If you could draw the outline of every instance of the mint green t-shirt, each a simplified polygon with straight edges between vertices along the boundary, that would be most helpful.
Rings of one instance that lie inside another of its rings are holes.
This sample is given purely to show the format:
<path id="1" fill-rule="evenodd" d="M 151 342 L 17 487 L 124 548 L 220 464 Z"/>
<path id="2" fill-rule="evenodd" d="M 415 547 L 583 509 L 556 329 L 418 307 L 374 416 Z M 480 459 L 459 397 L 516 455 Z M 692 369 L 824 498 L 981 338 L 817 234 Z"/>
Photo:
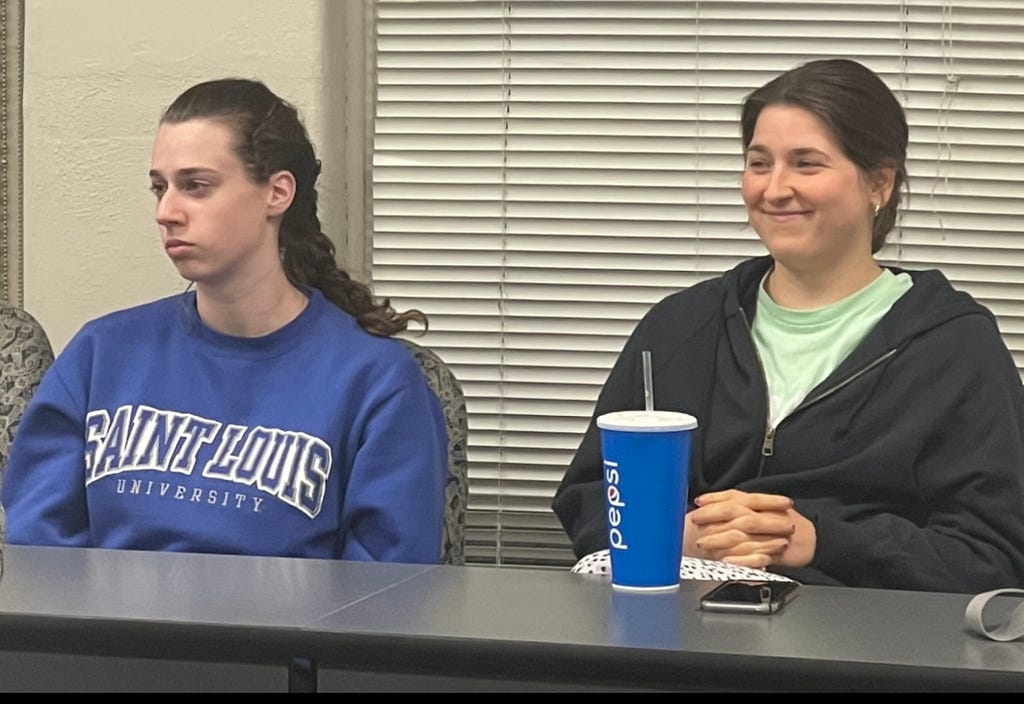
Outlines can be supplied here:
<path id="1" fill-rule="evenodd" d="M 912 279 L 908 273 L 895 274 L 886 268 L 877 278 L 861 290 L 839 301 L 821 308 L 809 310 L 795 310 L 784 308 L 775 303 L 766 292 L 763 279 L 758 289 L 757 310 L 752 328 L 753 338 L 766 375 L 770 404 L 769 426 L 774 427 L 800 404 L 809 392 L 831 373 L 905 292 L 912 287 Z"/>

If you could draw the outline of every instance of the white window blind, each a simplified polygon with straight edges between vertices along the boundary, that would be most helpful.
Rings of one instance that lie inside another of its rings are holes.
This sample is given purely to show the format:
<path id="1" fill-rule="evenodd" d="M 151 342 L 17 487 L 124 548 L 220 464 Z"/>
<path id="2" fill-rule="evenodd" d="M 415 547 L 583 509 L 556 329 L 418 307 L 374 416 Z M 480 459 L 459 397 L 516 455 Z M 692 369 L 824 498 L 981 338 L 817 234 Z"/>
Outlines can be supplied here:
<path id="1" fill-rule="evenodd" d="M 400 308 L 418 307 L 430 316 L 430 332 L 420 340 L 444 357 L 464 385 L 469 413 L 470 502 L 467 559 L 476 563 L 566 565 L 575 561 L 549 503 L 590 417 L 600 387 L 632 327 L 654 301 L 765 251 L 747 223 L 738 188 L 742 161 L 738 119 L 742 97 L 772 77 L 808 59 L 835 56 L 858 59 L 881 74 L 902 100 L 911 126 L 910 199 L 881 259 L 911 268 L 937 267 L 994 311 L 1019 367 L 1024 366 L 1024 7 L 1019 0 L 753 1 L 600 0 L 486 1 L 379 0 L 376 4 L 376 85 L 372 163 L 372 279 L 376 291 Z"/>

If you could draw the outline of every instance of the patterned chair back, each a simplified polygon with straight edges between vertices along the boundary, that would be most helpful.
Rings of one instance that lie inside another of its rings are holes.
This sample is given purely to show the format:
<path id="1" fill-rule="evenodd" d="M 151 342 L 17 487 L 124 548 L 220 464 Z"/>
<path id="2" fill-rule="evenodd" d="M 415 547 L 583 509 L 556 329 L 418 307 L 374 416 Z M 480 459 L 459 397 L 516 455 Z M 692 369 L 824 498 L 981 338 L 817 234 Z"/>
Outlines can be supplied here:
<path id="1" fill-rule="evenodd" d="M 40 324 L 28 313 L 18 308 L 5 306 L 0 308 L 0 485 L 3 478 L 10 446 L 25 408 L 54 357 L 49 339 Z M 0 575 L 2 575 L 2 556 L 6 533 L 4 509 L 0 505 Z"/>
<path id="2" fill-rule="evenodd" d="M 443 409 L 447 424 L 449 462 L 445 493 L 444 528 L 441 562 L 445 564 L 464 565 L 465 521 L 468 496 L 468 470 L 467 447 L 468 432 L 466 404 L 461 385 L 447 364 L 433 351 L 406 339 L 400 339 L 410 350 L 422 369 L 429 384 L 439 399 Z"/>

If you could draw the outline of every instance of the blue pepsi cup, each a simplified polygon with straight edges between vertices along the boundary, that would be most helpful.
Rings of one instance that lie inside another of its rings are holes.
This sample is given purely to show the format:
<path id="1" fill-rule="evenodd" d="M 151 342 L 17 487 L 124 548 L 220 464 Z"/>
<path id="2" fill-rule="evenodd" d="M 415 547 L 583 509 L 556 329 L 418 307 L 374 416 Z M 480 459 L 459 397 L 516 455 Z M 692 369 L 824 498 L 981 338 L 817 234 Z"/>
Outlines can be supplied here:
<path id="1" fill-rule="evenodd" d="M 629 590 L 662 590 L 678 588 L 688 484 L 692 432 L 697 426 L 697 420 L 689 414 L 667 411 L 620 411 L 601 415 L 596 419 L 601 435 L 605 497 L 612 587 Z"/>

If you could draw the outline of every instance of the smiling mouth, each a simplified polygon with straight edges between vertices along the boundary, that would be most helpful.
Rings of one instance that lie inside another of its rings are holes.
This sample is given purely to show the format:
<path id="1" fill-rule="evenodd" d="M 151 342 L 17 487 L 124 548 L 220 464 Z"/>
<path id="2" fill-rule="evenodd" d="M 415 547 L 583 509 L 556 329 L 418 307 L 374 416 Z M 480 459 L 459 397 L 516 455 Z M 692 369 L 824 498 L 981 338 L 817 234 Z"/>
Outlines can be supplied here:
<path id="1" fill-rule="evenodd" d="M 792 219 L 806 215 L 810 211 L 762 211 L 762 214 L 771 219 L 778 220 L 785 220 Z"/>

